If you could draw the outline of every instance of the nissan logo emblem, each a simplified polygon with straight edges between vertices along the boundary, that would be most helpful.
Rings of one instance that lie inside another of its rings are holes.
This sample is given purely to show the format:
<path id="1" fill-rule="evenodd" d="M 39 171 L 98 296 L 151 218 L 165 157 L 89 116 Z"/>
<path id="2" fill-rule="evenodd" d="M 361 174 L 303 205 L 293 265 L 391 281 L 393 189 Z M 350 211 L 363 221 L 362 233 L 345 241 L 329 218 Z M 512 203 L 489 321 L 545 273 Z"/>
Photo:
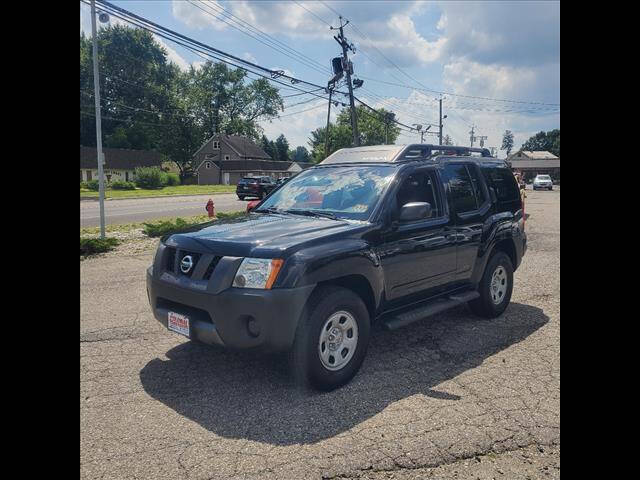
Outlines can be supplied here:
<path id="1" fill-rule="evenodd" d="M 180 268 L 183 273 L 188 273 L 191 269 L 193 265 L 193 260 L 191 256 L 187 255 L 182 258 L 180 265 Z"/>

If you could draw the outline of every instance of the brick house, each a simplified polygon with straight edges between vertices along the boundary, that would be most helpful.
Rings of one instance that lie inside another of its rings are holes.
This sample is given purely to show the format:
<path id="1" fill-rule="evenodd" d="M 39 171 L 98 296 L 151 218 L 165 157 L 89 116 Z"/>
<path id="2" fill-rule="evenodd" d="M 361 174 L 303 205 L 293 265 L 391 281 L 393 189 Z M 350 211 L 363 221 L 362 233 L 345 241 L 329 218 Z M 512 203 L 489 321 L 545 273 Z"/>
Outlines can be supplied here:
<path id="1" fill-rule="evenodd" d="M 249 138 L 233 135 L 223 135 L 215 135 L 205 142 L 193 156 L 196 174 L 198 179 L 198 184 L 220 184 L 235 185 L 240 178 L 247 176 L 270 176 L 274 179 L 291 176 L 313 164 L 303 162 L 275 161 L 261 148 Z"/>
<path id="2" fill-rule="evenodd" d="M 110 182 L 115 180 L 134 181 L 134 170 L 138 167 L 160 167 L 163 159 L 160 153 L 152 151 L 110 148 L 103 148 L 105 160 L 104 169 L 105 181 Z M 97 147 L 92 147 L 80 146 L 80 181 L 87 181 L 98 178 Z"/>

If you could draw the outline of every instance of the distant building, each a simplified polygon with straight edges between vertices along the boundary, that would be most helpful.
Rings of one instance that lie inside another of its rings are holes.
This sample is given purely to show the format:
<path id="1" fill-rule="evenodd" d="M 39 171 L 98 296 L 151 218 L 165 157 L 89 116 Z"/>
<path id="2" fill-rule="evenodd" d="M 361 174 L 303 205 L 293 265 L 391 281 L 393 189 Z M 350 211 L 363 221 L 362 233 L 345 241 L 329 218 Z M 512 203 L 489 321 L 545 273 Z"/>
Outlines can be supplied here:
<path id="1" fill-rule="evenodd" d="M 270 176 L 275 179 L 285 177 L 289 177 L 307 168 L 313 164 L 305 162 L 275 161 L 261 148 L 249 138 L 241 136 L 221 134 L 223 135 L 215 135 L 205 142 L 193 156 L 196 174 L 198 179 L 198 184 L 220 184 L 235 185 L 240 178 L 248 176 Z"/>
<path id="2" fill-rule="evenodd" d="M 547 151 L 520 151 L 508 156 L 506 160 L 514 171 L 521 172 L 524 176 L 525 180 L 529 180 L 539 174 L 549 174 L 555 180 L 559 180 L 560 176 L 560 158 Z"/>
<path id="3" fill-rule="evenodd" d="M 115 180 L 134 181 L 134 170 L 138 167 L 160 167 L 163 159 L 160 153 L 152 151 L 110 148 L 103 148 L 105 163 L 103 167 L 105 179 L 108 183 Z M 80 181 L 89 181 L 98 177 L 97 148 L 93 147 L 80 146 Z"/>

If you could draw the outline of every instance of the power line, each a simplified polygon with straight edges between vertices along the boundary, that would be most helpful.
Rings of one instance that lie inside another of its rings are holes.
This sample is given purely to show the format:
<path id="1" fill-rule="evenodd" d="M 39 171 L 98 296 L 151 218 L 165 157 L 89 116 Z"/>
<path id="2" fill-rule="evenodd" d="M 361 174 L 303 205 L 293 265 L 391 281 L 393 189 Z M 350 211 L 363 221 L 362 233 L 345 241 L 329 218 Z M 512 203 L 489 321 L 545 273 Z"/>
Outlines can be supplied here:
<path id="1" fill-rule="evenodd" d="M 324 23 L 330 27 L 332 26 L 331 23 L 327 22 L 327 21 L 320 17 L 312 11 L 303 6 L 302 4 L 295 0 L 293 0 L 296 4 Z"/>
<path id="2" fill-rule="evenodd" d="M 189 0 L 188 2 L 208 15 L 226 24 L 263 44 L 284 55 L 303 64 L 309 68 L 313 69 L 323 74 L 327 73 L 327 69 L 321 66 L 319 68 L 315 65 L 315 61 L 311 59 L 307 60 L 309 57 L 295 50 L 247 22 L 229 12 L 222 7 L 212 4 L 208 4 L 206 9 Z M 294 57 L 277 44 L 283 45 L 287 49 L 294 53 Z M 253 35 L 253 32 L 265 38 L 266 42 L 259 38 Z M 222 18 L 215 15 L 218 14 L 230 20 L 229 22 Z M 215 10 L 211 10 L 207 7 L 211 7 Z"/>
<path id="3" fill-rule="evenodd" d="M 360 36 L 369 41 L 370 45 L 385 59 L 395 68 L 401 73 L 421 86 L 421 90 L 442 95 L 446 95 L 500 102 L 516 103 L 542 105 L 560 106 L 560 104 L 506 99 L 476 96 L 470 95 L 458 94 L 451 92 L 445 92 L 429 88 L 403 70 L 398 66 L 375 46 L 370 38 L 365 34 L 352 22 L 351 23 L 352 27 Z M 320 0 L 320 3 L 333 12 L 339 15 L 343 15 L 338 12 Z M 404 84 L 391 84 L 394 85 L 409 88 L 417 88 Z M 371 80 L 378 81 L 380 80 L 368 78 Z M 361 76 L 363 78 L 367 79 L 367 77 Z M 381 82 L 384 83 L 392 83 L 388 82 Z"/>

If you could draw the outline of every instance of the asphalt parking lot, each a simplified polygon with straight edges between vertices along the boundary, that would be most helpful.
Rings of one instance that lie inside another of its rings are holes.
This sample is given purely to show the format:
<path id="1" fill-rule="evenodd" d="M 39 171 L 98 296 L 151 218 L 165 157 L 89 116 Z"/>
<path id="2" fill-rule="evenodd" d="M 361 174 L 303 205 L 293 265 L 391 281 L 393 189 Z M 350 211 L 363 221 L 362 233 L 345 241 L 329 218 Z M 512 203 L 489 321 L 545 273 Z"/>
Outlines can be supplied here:
<path id="1" fill-rule="evenodd" d="M 81 368 L 80 372 L 81 470 L 82 479 L 319 479 L 330 478 L 409 479 L 426 478 L 491 479 L 560 478 L 560 191 L 527 191 L 526 224 L 529 248 L 516 274 L 512 303 L 500 318 L 480 321 L 463 306 L 390 333 L 374 329 L 368 353 L 360 373 L 345 387 L 330 393 L 303 392 L 292 383 L 282 357 L 232 352 L 193 343 L 164 329 L 151 315 L 145 289 L 145 269 L 152 262 L 153 250 L 134 256 L 104 256 L 81 261 Z"/>

